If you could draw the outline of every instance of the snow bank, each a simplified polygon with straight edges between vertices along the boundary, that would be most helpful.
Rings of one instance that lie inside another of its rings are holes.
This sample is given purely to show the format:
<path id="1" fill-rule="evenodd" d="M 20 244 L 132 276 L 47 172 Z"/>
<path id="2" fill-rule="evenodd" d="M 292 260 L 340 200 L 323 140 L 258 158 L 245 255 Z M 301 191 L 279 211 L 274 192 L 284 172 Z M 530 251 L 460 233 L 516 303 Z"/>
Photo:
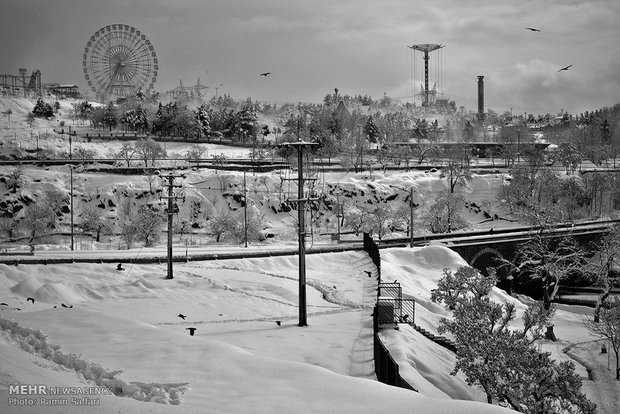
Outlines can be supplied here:
<path id="1" fill-rule="evenodd" d="M 51 361 L 65 368 L 73 370 L 87 380 L 99 386 L 109 389 L 114 395 L 129 397 L 141 401 L 154 402 L 162 404 L 180 404 L 182 395 L 189 387 L 187 383 L 173 384 L 162 384 L 133 382 L 129 383 L 117 377 L 122 371 L 118 370 L 114 371 L 107 370 L 101 366 L 73 353 L 64 353 L 60 350 L 60 346 L 48 343 L 45 335 L 40 331 L 20 326 L 19 324 L 0 317 L 0 329 L 5 336 L 25 351 Z"/>

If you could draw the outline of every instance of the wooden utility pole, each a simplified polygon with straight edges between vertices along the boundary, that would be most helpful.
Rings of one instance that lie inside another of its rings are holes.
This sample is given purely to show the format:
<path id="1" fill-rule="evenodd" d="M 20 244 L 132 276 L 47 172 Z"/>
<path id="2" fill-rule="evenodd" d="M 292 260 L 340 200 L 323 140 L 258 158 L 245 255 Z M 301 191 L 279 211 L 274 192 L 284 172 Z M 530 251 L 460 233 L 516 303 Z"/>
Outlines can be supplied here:
<path id="1" fill-rule="evenodd" d="M 173 279 L 173 270 L 172 237 L 173 236 L 172 223 L 173 215 L 178 212 L 178 206 L 174 201 L 181 198 L 184 202 L 184 197 L 177 196 L 173 190 L 175 187 L 180 189 L 183 185 L 173 183 L 175 178 L 180 178 L 184 179 L 186 175 L 178 175 L 170 174 L 161 178 L 168 181 L 164 184 L 168 187 L 168 195 L 161 198 L 167 199 L 167 206 L 166 210 L 167 216 L 168 233 L 167 244 L 167 279 Z"/>
<path id="2" fill-rule="evenodd" d="M 73 251 L 74 249 L 74 211 L 73 198 L 74 194 L 73 183 L 73 165 L 70 165 L 70 199 L 71 217 L 70 215 L 71 223 L 70 221 L 71 229 L 71 243 L 70 250 Z"/>
<path id="3" fill-rule="evenodd" d="M 413 207 L 414 209 L 413 202 L 413 188 L 410 188 L 409 200 L 410 212 L 410 226 L 409 224 L 410 230 L 410 245 L 413 246 Z"/>
<path id="4" fill-rule="evenodd" d="M 314 142 L 306 142 L 301 140 L 297 142 L 285 143 L 278 145 L 284 147 L 296 147 L 298 159 L 298 199 L 289 201 L 298 203 L 298 237 L 299 259 L 299 319 L 298 326 L 307 326 L 306 293 L 306 279 L 305 256 L 305 205 L 307 201 L 319 200 L 317 199 L 306 198 L 304 194 L 303 156 L 303 151 L 305 147 L 319 145 Z"/>
<path id="5" fill-rule="evenodd" d="M 246 171 L 243 171 L 243 186 L 244 208 L 244 241 L 246 249 L 248 246 L 248 238 L 247 225 L 248 227 L 247 220 L 247 200 L 246 193 L 247 195 L 246 184 Z"/>

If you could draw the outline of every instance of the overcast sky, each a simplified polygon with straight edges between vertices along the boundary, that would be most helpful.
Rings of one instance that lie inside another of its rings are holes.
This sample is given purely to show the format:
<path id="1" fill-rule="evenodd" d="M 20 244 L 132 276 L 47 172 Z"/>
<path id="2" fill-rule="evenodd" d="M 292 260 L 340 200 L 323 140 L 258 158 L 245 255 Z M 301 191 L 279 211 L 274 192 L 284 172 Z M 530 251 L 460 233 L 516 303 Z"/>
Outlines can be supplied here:
<path id="1" fill-rule="evenodd" d="M 514 113 L 557 113 L 562 109 L 575 113 L 620 103 L 620 0 L 431 0 L 220 0 L 0 0 L 0 74 L 17 74 L 20 67 L 41 70 L 43 82 L 74 83 L 87 90 L 82 68 L 82 55 L 88 39 L 102 27 L 118 23 L 132 26 L 144 33 L 154 46 L 159 62 L 159 71 L 155 89 L 163 92 L 180 84 L 193 85 L 199 77 L 201 83 L 211 87 L 206 94 L 229 93 L 236 98 L 250 97 L 263 101 L 319 102 L 336 88 L 342 93 L 406 99 L 412 95 L 414 79 L 417 93 L 423 80 L 422 53 L 410 50 L 407 45 L 427 43 L 444 44 L 444 48 L 431 54 L 431 85 L 436 81 L 441 92 L 460 106 L 476 109 L 477 75 L 485 76 L 485 107 L 501 113 L 512 108 Z M 566 65 L 573 65 L 568 71 L 557 72 Z M 528 31 L 526 27 L 540 28 L 540 32 Z M 267 71 L 272 73 L 267 78 L 258 75 Z"/>

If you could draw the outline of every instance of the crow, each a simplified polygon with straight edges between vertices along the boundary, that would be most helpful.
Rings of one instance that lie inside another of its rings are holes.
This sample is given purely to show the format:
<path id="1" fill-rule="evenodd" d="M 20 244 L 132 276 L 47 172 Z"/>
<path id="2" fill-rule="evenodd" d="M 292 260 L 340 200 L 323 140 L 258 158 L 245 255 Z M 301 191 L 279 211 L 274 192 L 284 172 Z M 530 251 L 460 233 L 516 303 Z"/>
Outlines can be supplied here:
<path id="1" fill-rule="evenodd" d="M 28 296 L 27 301 L 31 301 L 34 305 L 35 302 L 35 299 L 31 297 L 29 297 Z"/>
<path id="2" fill-rule="evenodd" d="M 269 73 L 271 72 L 263 72 L 265 73 L 261 73 L 260 76 L 262 76 L 266 77 L 271 74 Z"/>
<path id="3" fill-rule="evenodd" d="M 536 28 L 528 27 L 524 28 L 526 29 L 534 32 L 541 32 L 541 30 Z"/>
<path id="4" fill-rule="evenodd" d="M 567 66 L 566 66 L 558 70 L 558 72 L 565 71 L 569 69 L 569 68 L 573 66 L 572 64 Z"/>
<path id="5" fill-rule="evenodd" d="M 370 278 L 372 274 L 372 272 L 364 270 L 364 271 L 368 276 Z"/>
<path id="6" fill-rule="evenodd" d="M 73 308 L 73 305 L 68 306 L 63 303 L 60 305 L 65 308 Z"/>
<path id="7" fill-rule="evenodd" d="M 0 306 L 8 306 L 8 304 L 4 302 L 2 302 L 1 304 L 0 302 Z"/>
<path id="8" fill-rule="evenodd" d="M 277 326 L 281 326 L 281 321 L 279 320 L 274 321 L 276 322 Z"/>
<path id="9" fill-rule="evenodd" d="M 184 320 L 186 319 L 186 315 L 184 315 L 180 313 L 179 315 L 178 313 L 178 317 L 182 318 Z"/>
<path id="10" fill-rule="evenodd" d="M 190 336 L 194 336 L 194 332 L 198 329 L 194 327 L 190 327 L 185 329 L 190 331 Z"/>
<path id="11" fill-rule="evenodd" d="M 122 263 L 119 263 L 117 266 L 117 270 L 120 271 L 124 270 L 123 266 L 122 268 Z"/>

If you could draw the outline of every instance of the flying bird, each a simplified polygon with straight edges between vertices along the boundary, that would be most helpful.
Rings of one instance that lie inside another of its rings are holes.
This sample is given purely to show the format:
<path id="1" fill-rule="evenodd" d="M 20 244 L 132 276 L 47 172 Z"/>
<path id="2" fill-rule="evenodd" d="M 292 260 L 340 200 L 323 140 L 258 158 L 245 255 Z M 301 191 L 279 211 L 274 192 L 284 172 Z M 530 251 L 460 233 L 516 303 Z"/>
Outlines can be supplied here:
<path id="1" fill-rule="evenodd" d="M 364 270 L 364 272 L 368 275 L 369 279 L 372 275 L 372 272 Z"/>
<path id="2" fill-rule="evenodd" d="M 526 27 L 526 29 L 531 31 L 534 32 L 541 32 L 541 30 L 536 28 L 528 27 Z"/>
<path id="3" fill-rule="evenodd" d="M 65 308 L 73 308 L 73 305 L 68 306 L 63 303 L 60 305 Z"/>
<path id="4" fill-rule="evenodd" d="M 559 70 L 557 71 L 559 72 L 568 70 L 569 68 L 573 66 L 572 64 L 567 66 L 566 66 L 562 68 Z"/>
<path id="5" fill-rule="evenodd" d="M 184 315 L 180 313 L 179 315 L 178 313 L 178 317 L 182 318 L 184 320 L 186 319 L 186 315 Z"/>
<path id="6" fill-rule="evenodd" d="M 8 306 L 8 304 L 4 302 L 2 302 L 1 304 L 0 302 L 0 306 Z"/>
<path id="7" fill-rule="evenodd" d="M 194 336 L 194 332 L 198 329 L 194 327 L 190 327 L 185 329 L 190 331 L 190 336 Z"/>
<path id="8" fill-rule="evenodd" d="M 35 302 L 35 299 L 31 297 L 29 297 L 28 296 L 27 301 L 31 301 L 34 305 Z"/>
<path id="9" fill-rule="evenodd" d="M 263 72 L 265 73 L 261 73 L 260 76 L 264 76 L 265 77 L 271 74 L 269 73 L 271 72 Z"/>

